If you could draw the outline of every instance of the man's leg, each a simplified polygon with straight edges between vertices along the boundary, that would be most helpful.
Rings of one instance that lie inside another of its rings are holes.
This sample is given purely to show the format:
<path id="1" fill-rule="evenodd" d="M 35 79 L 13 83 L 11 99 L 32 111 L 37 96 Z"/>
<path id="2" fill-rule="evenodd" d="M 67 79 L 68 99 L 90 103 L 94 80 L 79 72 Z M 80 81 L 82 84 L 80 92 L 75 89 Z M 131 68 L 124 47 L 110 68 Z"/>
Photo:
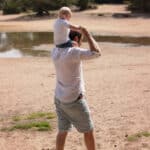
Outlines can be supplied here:
<path id="1" fill-rule="evenodd" d="M 65 140 L 66 140 L 67 132 L 58 132 L 56 140 L 56 150 L 64 150 Z"/>
<path id="2" fill-rule="evenodd" d="M 93 131 L 89 131 L 89 132 L 84 133 L 84 138 L 87 149 L 88 150 L 95 150 L 95 140 L 94 136 Z"/>

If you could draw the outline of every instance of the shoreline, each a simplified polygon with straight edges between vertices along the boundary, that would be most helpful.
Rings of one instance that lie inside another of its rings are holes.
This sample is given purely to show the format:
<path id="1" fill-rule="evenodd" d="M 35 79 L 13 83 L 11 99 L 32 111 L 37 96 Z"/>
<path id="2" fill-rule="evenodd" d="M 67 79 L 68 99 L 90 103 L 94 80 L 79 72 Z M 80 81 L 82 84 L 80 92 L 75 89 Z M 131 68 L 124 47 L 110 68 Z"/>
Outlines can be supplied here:
<path id="1" fill-rule="evenodd" d="M 127 43 L 142 45 L 150 45 L 150 36 L 133 36 L 135 35 L 129 36 L 113 35 L 107 35 L 97 34 L 99 33 L 95 34 L 91 32 L 91 33 L 98 43 L 99 42 L 107 42 L 120 43 L 124 43 L 129 44 Z M 52 44 L 53 42 L 53 32 L 2 32 L 5 33 L 8 35 L 12 35 L 18 33 L 23 36 L 24 35 L 30 33 L 32 33 L 35 37 L 37 34 L 41 34 L 42 37 L 43 33 L 46 37 L 47 35 L 47 39 L 48 37 L 50 41 L 46 41 Z"/>
<path id="2" fill-rule="evenodd" d="M 70 21 L 72 24 L 76 24 L 85 26 L 89 31 L 96 35 L 96 34 L 106 36 L 128 36 L 133 37 L 131 36 L 138 37 L 150 37 L 150 32 L 149 27 L 150 21 L 149 17 L 140 16 L 130 17 L 118 17 L 112 16 L 114 15 L 107 17 L 108 16 L 104 16 L 109 13 L 113 14 L 118 13 L 126 14 L 127 13 L 131 13 L 127 10 L 126 9 L 126 5 L 99 5 L 98 9 L 94 10 L 88 10 L 81 12 L 74 12 L 72 17 Z M 47 17 L 29 18 L 24 14 L 19 14 L 17 15 L 0 15 L 0 32 L 52 32 L 53 30 L 53 24 L 55 19 L 53 16 Z"/>

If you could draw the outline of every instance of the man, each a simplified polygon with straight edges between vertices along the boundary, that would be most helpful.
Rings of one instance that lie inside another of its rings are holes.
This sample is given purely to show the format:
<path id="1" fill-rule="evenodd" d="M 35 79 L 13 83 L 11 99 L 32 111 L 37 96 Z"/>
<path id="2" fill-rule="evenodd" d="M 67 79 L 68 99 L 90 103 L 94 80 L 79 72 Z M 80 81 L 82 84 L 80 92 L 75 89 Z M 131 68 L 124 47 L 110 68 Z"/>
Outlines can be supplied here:
<path id="1" fill-rule="evenodd" d="M 87 59 L 95 58 L 101 56 L 100 49 L 97 43 L 87 30 L 86 28 L 81 27 L 82 34 L 85 36 L 89 45 L 89 50 L 80 48 L 82 37 L 80 33 L 72 31 L 70 34 L 70 38 L 74 41 L 74 45 L 73 47 L 63 48 L 59 48 L 57 47 L 53 49 L 52 54 L 52 58 L 55 66 L 56 72 L 56 81 L 55 98 L 55 102 L 56 110 L 58 118 L 58 129 L 59 129 L 56 140 L 56 150 L 64 150 L 64 146 L 66 138 L 68 132 L 71 128 L 72 125 L 80 132 L 84 134 L 84 138 L 86 146 L 88 150 L 95 150 L 95 141 L 93 131 L 93 124 L 89 111 L 88 105 L 87 105 L 84 93 L 85 93 L 83 77 L 82 70 L 82 60 Z"/>

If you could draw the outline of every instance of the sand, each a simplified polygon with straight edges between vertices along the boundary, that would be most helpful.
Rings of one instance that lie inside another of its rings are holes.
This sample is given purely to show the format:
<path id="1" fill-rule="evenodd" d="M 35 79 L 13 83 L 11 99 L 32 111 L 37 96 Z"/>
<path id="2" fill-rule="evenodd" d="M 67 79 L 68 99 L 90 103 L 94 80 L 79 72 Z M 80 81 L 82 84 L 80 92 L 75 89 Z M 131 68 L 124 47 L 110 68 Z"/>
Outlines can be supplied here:
<path id="1" fill-rule="evenodd" d="M 150 103 L 149 99 L 150 95 L 150 69 L 149 71 L 150 63 L 150 58 L 149 47 L 140 46 L 142 47 L 125 47 L 121 44 L 100 43 L 103 53 L 102 57 L 97 59 L 84 62 L 84 73 L 86 84 L 87 96 L 87 100 L 89 104 L 95 125 L 95 134 L 97 146 L 97 149 L 108 150 L 118 149 L 119 150 L 139 150 L 144 149 L 148 150 L 150 147 L 149 138 L 143 137 L 138 140 L 139 141 L 131 142 L 127 141 L 125 135 L 130 135 L 144 131 L 150 131 Z M 1 118 L 6 118 L 19 114 L 26 114 L 38 111 L 55 111 L 53 103 L 53 99 L 55 84 L 55 73 L 53 65 L 50 58 L 20 58 L 18 59 L 0 59 L 1 68 L 0 71 L 0 92 L 1 96 L 0 101 Z M 6 132 L 0 132 L 0 145 L 2 150 L 40 150 L 43 148 L 47 148 L 54 149 L 55 141 L 57 130 L 55 126 L 51 132 L 20 131 Z M 82 136 L 74 129 L 69 135 L 66 145 L 66 150 L 84 150 L 84 144 Z M 5 120 L 1 122 L 4 124 Z"/>
<path id="2" fill-rule="evenodd" d="M 150 141 L 149 137 L 140 137 L 135 142 L 128 141 L 126 137 L 144 131 L 150 131 L 150 68 L 150 46 L 138 46 L 108 43 L 99 43 L 102 50 L 102 57 L 100 58 L 88 61 L 84 61 L 84 74 L 87 93 L 87 99 L 95 125 L 95 133 L 97 150 L 150 150 Z M 21 58 L 0 58 L 0 118 L 1 122 L 0 127 L 5 126 L 8 119 L 15 115 L 22 114 L 27 114 L 38 111 L 55 111 L 53 100 L 55 84 L 55 74 L 54 67 L 50 58 L 45 57 L 41 58 L 36 57 L 25 57 Z M 51 150 L 55 150 L 55 137 L 57 133 L 57 128 L 53 125 L 53 130 L 49 132 L 27 131 L 0 132 L 0 150 L 42 150 L 42 148 L 48 148 Z M 141 26 L 148 26 L 144 23 L 149 23 L 149 19 L 139 18 L 135 18 L 134 22 L 132 18 L 127 24 L 126 20 L 109 18 L 110 23 L 120 23 L 120 29 L 111 27 L 109 22 L 108 22 L 109 28 L 103 24 L 95 28 L 85 23 L 89 20 L 81 22 L 86 24 L 92 31 L 98 31 L 104 33 L 102 27 L 106 29 L 107 33 L 111 33 L 111 29 L 116 34 L 128 34 L 134 35 L 134 33 L 139 36 L 148 35 L 149 29 L 147 28 L 141 29 Z M 48 20 L 39 21 L 41 20 L 28 22 L 24 21 L 0 22 L 0 31 L 35 31 L 33 27 L 35 27 L 37 22 L 43 22 L 43 24 L 38 24 L 40 31 L 47 31 L 52 28 Z M 85 150 L 83 136 L 74 129 L 67 138 L 65 150 Z M 122 25 L 125 27 L 128 24 L 130 25 L 125 29 L 121 30 Z M 93 21 L 98 23 L 100 22 L 92 17 Z M 114 11 L 114 6 L 110 8 Z M 133 28 L 131 24 L 136 24 Z M 92 12 L 83 12 L 87 14 Z M 139 20 L 140 24 L 137 23 Z"/>
<path id="3" fill-rule="evenodd" d="M 83 12 L 79 12 L 73 13 L 73 16 L 71 20 L 72 23 L 75 24 L 81 25 L 86 27 L 92 32 L 97 34 L 106 35 L 116 35 L 125 36 L 123 35 L 130 36 L 150 36 L 150 30 L 149 28 L 150 20 L 148 17 L 142 16 L 141 15 L 136 17 L 122 18 L 111 17 L 112 14 L 117 13 L 128 13 L 130 12 L 126 10 L 126 5 L 100 5 L 97 10 L 90 10 Z M 25 14 L 22 14 L 18 15 L 0 15 L 0 31 L 3 32 L 7 31 L 8 32 L 14 32 L 12 31 L 21 32 L 35 32 L 39 31 L 40 32 L 44 31 L 45 32 L 49 32 L 53 30 L 53 26 L 54 18 L 52 17 L 35 18 L 33 19 L 29 18 L 24 18 Z M 98 14 L 103 14 L 107 16 L 98 16 Z"/>

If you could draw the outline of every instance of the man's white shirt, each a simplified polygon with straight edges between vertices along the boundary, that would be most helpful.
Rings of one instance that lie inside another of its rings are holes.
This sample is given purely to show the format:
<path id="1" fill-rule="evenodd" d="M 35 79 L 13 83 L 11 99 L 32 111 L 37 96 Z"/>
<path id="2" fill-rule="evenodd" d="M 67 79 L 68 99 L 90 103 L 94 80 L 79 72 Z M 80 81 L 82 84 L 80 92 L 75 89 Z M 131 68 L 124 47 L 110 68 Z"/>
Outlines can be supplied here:
<path id="1" fill-rule="evenodd" d="M 100 56 L 101 55 L 97 52 L 84 49 L 77 47 L 71 47 L 69 48 L 54 48 L 52 51 L 52 59 L 54 63 L 56 72 L 56 82 L 55 97 L 59 99 L 61 101 L 65 103 L 74 102 L 72 101 L 76 100 L 80 93 L 85 93 L 85 89 L 83 77 L 82 64 L 82 60 L 95 58 Z"/>

